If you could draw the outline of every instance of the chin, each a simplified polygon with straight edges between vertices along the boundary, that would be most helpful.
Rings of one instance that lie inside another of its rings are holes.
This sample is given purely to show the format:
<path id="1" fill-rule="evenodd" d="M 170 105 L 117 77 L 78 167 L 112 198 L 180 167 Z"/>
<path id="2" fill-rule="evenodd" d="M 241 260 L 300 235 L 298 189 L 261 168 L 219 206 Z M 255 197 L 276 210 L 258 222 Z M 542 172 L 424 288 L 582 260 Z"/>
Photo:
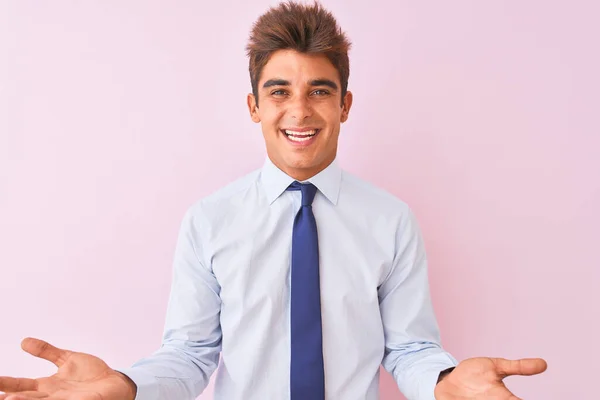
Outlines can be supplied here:
<path id="1" fill-rule="evenodd" d="M 312 157 L 305 157 L 296 155 L 292 155 L 284 158 L 287 165 L 292 168 L 299 169 L 307 169 L 315 167 L 316 163 Z"/>

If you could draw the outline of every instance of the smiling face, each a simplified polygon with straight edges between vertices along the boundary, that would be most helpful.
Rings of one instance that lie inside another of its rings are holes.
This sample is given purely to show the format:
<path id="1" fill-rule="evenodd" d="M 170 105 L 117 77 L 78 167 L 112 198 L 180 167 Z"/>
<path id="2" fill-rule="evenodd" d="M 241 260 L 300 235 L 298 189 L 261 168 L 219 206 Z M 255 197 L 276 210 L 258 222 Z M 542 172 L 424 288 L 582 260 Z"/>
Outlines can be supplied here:
<path id="1" fill-rule="evenodd" d="M 306 180 L 324 169 L 335 159 L 341 123 L 347 120 L 352 101 L 352 93 L 346 92 L 342 103 L 339 73 L 327 58 L 321 54 L 306 54 L 291 50 L 278 50 L 272 54 L 262 71 L 258 86 L 258 106 L 254 95 L 248 94 L 248 106 L 252 120 L 261 125 L 268 156 L 277 167 L 296 180 Z"/>

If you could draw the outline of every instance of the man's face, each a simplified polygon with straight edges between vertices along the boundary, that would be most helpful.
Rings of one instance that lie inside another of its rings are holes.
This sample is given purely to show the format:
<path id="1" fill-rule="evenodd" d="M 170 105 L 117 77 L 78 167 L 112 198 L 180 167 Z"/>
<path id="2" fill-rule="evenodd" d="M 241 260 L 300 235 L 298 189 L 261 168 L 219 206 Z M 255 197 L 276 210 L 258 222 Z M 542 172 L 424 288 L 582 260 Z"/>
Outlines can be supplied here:
<path id="1" fill-rule="evenodd" d="M 268 155 L 276 166 L 297 180 L 305 180 L 316 174 L 328 166 L 335 159 L 341 123 L 346 121 L 352 101 L 352 94 L 347 92 L 342 106 L 340 78 L 338 72 L 325 56 L 304 54 L 291 50 L 279 50 L 272 55 L 262 72 L 258 86 L 258 106 L 252 93 L 248 95 L 248 105 L 252 120 L 261 123 L 262 130 Z"/>

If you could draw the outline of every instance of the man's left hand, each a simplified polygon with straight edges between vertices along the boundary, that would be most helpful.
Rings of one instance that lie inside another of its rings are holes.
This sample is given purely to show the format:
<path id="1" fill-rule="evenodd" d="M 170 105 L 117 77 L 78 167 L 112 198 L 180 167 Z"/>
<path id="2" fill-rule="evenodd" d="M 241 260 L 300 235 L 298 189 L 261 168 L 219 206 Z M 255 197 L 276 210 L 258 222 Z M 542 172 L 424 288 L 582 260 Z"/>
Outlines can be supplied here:
<path id="1" fill-rule="evenodd" d="M 533 359 L 509 360 L 501 358 L 485 358 L 471 358 L 463 361 L 449 374 L 438 383 L 435 389 L 435 400 L 442 400 L 521 400 L 509 391 L 502 381 L 505 377 L 513 375 L 522 375 L 526 376 L 538 374 L 544 372 L 548 366 L 545 360 L 537 358 Z"/>

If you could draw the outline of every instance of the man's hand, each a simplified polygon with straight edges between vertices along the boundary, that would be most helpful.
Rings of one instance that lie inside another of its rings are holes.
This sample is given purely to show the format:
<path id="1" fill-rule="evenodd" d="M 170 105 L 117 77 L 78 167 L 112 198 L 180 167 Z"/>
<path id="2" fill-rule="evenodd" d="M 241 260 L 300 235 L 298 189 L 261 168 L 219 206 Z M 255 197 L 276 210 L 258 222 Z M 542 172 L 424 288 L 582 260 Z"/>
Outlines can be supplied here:
<path id="1" fill-rule="evenodd" d="M 23 350 L 35 356 L 53 362 L 58 368 L 57 373 L 51 376 L 37 379 L 0 377 L 0 392 L 6 392 L 0 395 L 0 400 L 30 400 L 43 398 L 49 400 L 135 400 L 136 390 L 135 384 L 124 375 L 112 369 L 103 360 L 91 355 L 57 348 L 41 340 L 26 337 L 21 344 Z"/>
<path id="2" fill-rule="evenodd" d="M 463 361 L 435 387 L 435 400 L 521 400 L 506 388 L 502 380 L 507 376 L 516 375 L 534 375 L 544 372 L 548 364 L 542 359 L 507 360 L 502 358 L 472 358 Z"/>

